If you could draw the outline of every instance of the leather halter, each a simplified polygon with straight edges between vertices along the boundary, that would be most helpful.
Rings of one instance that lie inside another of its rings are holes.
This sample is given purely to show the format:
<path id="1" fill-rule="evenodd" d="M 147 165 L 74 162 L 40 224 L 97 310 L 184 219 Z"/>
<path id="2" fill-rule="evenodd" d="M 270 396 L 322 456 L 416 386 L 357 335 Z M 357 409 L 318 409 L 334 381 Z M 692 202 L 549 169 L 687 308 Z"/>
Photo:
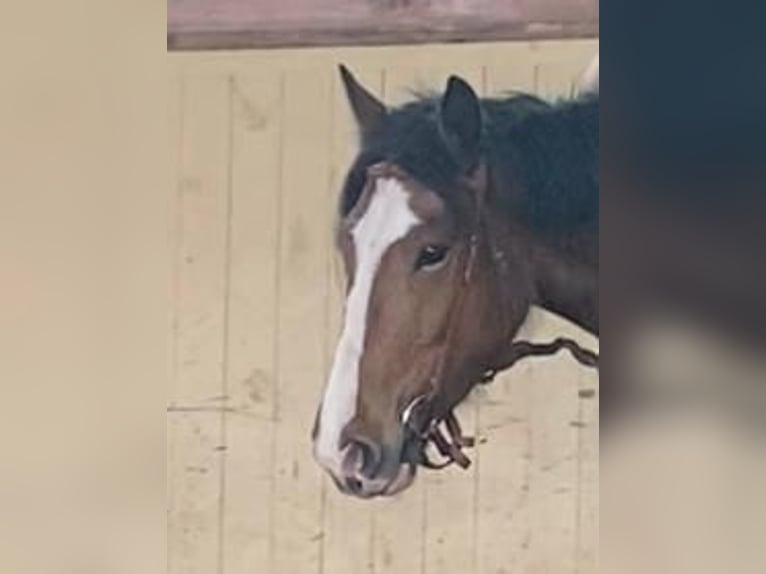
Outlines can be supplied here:
<path id="1" fill-rule="evenodd" d="M 416 451 L 409 454 L 412 462 L 433 469 L 440 469 L 454 463 L 466 469 L 471 462 L 462 451 L 462 448 L 474 446 L 474 438 L 464 436 L 452 408 L 443 414 L 433 412 L 434 405 L 438 399 L 444 377 L 444 371 L 458 328 L 467 293 L 472 280 L 478 255 L 479 240 L 483 225 L 486 187 L 484 179 L 486 175 L 484 165 L 477 169 L 479 181 L 465 181 L 476 198 L 475 216 L 468 242 L 468 248 L 461 273 L 461 280 L 447 319 L 446 335 L 433 374 L 430 379 L 430 391 L 416 397 L 406 406 L 401 415 L 401 423 L 417 440 Z M 429 444 L 433 444 L 445 459 L 444 463 L 435 463 L 425 454 Z M 384 163 L 379 169 L 384 169 L 387 175 L 400 175 L 399 169 Z M 424 415 L 421 421 L 417 421 L 419 413 Z M 371 175 L 378 175 L 377 171 Z"/>
<path id="2" fill-rule="evenodd" d="M 480 164 L 473 179 L 468 179 L 463 182 L 476 199 L 475 217 L 468 240 L 468 248 L 461 273 L 462 278 L 449 313 L 445 338 L 433 374 L 430 379 L 430 390 L 417 396 L 408 403 L 400 415 L 401 424 L 411 433 L 405 441 L 405 462 L 433 469 L 441 469 L 454 463 L 465 469 L 470 466 L 470 461 L 461 449 L 475 446 L 475 438 L 464 436 L 454 412 L 454 406 L 449 406 L 444 413 L 435 413 L 434 408 L 442 388 L 444 369 L 456 334 L 468 290 L 475 270 L 480 237 L 485 223 L 485 195 L 487 191 L 486 166 Z M 524 341 L 512 342 L 496 361 L 496 365 L 488 369 L 476 383 L 490 383 L 499 371 L 504 370 L 522 358 L 529 356 L 551 355 L 566 347 L 577 361 L 587 366 L 598 368 L 598 354 L 581 348 L 574 340 L 560 337 L 551 343 L 540 344 Z M 368 187 L 379 177 L 391 177 L 412 181 L 409 175 L 392 163 L 382 162 L 368 167 Z M 486 240 L 491 253 L 497 275 L 504 276 L 507 272 L 504 254 L 494 246 L 489 230 L 486 228 Z M 428 445 L 432 443 L 445 460 L 441 463 L 433 462 L 426 453 Z M 505 317 L 507 306 L 501 299 L 501 316 Z"/>

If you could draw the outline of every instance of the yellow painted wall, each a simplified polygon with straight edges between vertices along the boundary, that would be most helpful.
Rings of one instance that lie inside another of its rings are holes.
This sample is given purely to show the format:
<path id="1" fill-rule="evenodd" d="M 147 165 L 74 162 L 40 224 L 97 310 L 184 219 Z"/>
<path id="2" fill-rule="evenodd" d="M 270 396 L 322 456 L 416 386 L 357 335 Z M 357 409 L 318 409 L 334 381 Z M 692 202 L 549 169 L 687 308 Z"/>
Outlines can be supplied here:
<path id="1" fill-rule="evenodd" d="M 565 95 L 597 50 L 597 41 L 574 41 L 406 47 L 312 49 L 251 52 L 174 53 L 169 55 L 172 180 L 175 187 L 174 376 L 168 399 L 169 572 L 173 574 L 348 574 L 596 572 L 598 559 L 598 398 L 580 398 L 578 390 L 598 388 L 597 375 L 576 365 L 567 355 L 525 362 L 474 394 L 458 412 L 466 429 L 482 438 L 470 469 L 420 474 L 415 486 L 395 500 L 361 502 L 340 496 L 311 459 L 309 434 L 339 327 L 342 277 L 332 249 L 331 230 L 336 196 L 356 138 L 335 69 L 341 61 L 390 104 L 407 100 L 408 90 L 442 86 L 449 73 L 461 74 L 486 96 L 517 88 L 548 96 Z M 540 339 L 559 329 L 576 329 L 543 314 L 526 327 Z"/>

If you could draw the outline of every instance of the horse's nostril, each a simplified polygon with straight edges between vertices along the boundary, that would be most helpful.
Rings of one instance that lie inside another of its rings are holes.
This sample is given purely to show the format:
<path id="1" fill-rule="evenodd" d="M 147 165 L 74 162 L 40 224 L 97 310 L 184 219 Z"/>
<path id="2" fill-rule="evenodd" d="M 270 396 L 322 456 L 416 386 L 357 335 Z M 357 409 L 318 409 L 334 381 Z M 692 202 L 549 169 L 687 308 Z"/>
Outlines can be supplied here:
<path id="1" fill-rule="evenodd" d="M 382 460 L 382 448 L 375 442 L 365 437 L 361 437 L 357 436 L 352 439 L 349 446 L 348 461 L 350 465 L 351 474 L 360 474 L 368 478 L 374 477 L 380 467 Z"/>
<path id="2" fill-rule="evenodd" d="M 356 494 L 360 493 L 362 489 L 363 485 L 362 481 L 357 478 L 353 477 L 346 477 L 346 486 L 349 492 Z"/>

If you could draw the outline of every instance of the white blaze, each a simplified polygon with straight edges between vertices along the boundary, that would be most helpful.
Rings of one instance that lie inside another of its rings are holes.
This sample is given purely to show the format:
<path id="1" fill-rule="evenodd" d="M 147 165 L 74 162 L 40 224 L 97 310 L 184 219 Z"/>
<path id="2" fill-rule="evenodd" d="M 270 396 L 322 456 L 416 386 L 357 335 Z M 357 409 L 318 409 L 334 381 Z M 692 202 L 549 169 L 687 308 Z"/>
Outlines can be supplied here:
<path id="1" fill-rule="evenodd" d="M 318 432 L 315 442 L 314 453 L 319 463 L 335 474 L 339 474 L 343 455 L 339 444 L 342 430 L 355 417 L 359 380 L 359 367 L 364 345 L 370 296 L 379 264 L 389 247 L 408 233 L 420 221 L 409 206 L 409 195 L 397 179 L 379 179 L 367 209 L 351 231 L 355 252 L 356 267 L 352 285 L 345 306 L 345 320 L 322 403 Z"/>

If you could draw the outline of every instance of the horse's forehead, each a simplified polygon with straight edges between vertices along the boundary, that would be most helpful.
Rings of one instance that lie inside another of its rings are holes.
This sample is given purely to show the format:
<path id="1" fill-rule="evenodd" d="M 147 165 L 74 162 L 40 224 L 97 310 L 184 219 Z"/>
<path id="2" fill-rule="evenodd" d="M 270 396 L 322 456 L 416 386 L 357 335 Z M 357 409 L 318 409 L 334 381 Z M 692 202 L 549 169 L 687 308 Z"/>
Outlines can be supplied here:
<path id="1" fill-rule="evenodd" d="M 444 213 L 446 208 L 445 203 L 437 193 L 429 188 L 424 186 L 419 185 L 412 190 L 410 204 L 413 210 L 423 222 L 427 222 L 435 220 L 441 217 Z"/>
<path id="2" fill-rule="evenodd" d="M 360 228 L 369 229 L 371 223 L 361 227 L 362 221 L 374 221 L 378 225 L 386 225 L 378 215 L 382 212 L 401 215 L 407 213 L 414 215 L 418 223 L 426 223 L 436 219 L 444 213 L 445 207 L 444 202 L 437 193 L 419 182 L 401 170 L 397 170 L 374 175 L 369 179 L 355 209 L 349 214 L 348 227 L 355 235 Z M 391 223 L 396 228 L 396 218 Z"/>
<path id="3" fill-rule="evenodd" d="M 374 180 L 369 188 L 368 197 L 363 198 L 365 201 L 364 210 L 352 224 L 351 233 L 358 249 L 363 249 L 375 246 L 380 247 L 389 245 L 407 234 L 410 229 L 423 221 L 414 210 L 413 201 L 414 196 L 412 190 L 402 179 L 394 177 L 379 177 Z"/>

